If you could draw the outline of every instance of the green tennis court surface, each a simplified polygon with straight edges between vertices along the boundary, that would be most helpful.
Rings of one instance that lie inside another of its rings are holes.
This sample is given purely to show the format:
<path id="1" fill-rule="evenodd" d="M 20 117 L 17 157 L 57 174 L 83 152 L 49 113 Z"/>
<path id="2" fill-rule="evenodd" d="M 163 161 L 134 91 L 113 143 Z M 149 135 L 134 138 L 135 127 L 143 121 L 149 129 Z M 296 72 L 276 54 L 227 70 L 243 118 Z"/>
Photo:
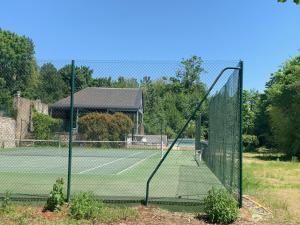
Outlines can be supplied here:
<path id="1" fill-rule="evenodd" d="M 111 200 L 140 200 L 144 199 L 145 195 L 146 182 L 150 174 L 158 163 L 161 157 L 161 151 L 157 149 L 146 150 L 144 149 L 123 149 L 83 148 L 78 147 L 73 148 L 72 167 L 72 185 L 71 189 L 72 193 L 80 191 L 92 191 L 101 198 Z M 48 195 L 57 177 L 63 177 L 66 182 L 67 178 L 68 156 L 68 148 L 44 147 L 21 147 L 10 149 L 0 149 L 0 172 L 1 180 L 0 192 L 10 191 L 16 196 L 43 196 Z M 153 180 L 150 187 L 150 200 L 187 201 L 199 201 L 206 195 L 208 190 L 213 186 L 221 186 L 219 181 L 202 161 L 198 167 L 194 159 L 194 151 L 183 151 L 177 150 L 171 152 L 169 156 Z"/>

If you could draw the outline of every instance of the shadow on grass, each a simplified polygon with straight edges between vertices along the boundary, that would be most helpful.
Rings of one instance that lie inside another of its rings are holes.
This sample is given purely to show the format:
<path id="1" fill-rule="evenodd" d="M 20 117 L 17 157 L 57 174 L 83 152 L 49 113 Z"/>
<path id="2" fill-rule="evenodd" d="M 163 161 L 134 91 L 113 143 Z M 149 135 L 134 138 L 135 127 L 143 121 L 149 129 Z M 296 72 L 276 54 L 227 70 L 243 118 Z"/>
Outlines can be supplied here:
<path id="1" fill-rule="evenodd" d="M 262 155 L 257 155 L 253 158 L 255 158 L 266 161 L 291 161 L 291 157 L 289 157 L 284 155 L 272 154 L 260 154 Z"/>
<path id="2" fill-rule="evenodd" d="M 265 161 L 282 161 L 286 162 L 288 161 L 292 161 L 292 157 L 286 155 L 282 153 L 280 153 L 276 151 L 270 151 L 266 152 L 244 152 L 250 155 L 252 156 L 249 158 L 253 158 Z"/>
<path id="3" fill-rule="evenodd" d="M 258 159 L 266 161 L 275 161 L 288 162 L 292 161 L 292 157 L 280 154 L 276 154 L 272 153 L 274 154 L 270 153 L 272 154 L 264 154 L 256 155 L 255 158 Z"/>

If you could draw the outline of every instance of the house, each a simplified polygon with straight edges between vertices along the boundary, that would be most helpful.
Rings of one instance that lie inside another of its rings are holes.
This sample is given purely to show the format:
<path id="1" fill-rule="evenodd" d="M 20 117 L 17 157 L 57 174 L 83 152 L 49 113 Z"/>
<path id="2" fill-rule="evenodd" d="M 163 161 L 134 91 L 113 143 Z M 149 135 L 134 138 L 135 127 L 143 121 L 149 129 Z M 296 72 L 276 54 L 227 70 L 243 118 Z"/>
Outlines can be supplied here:
<path id="1" fill-rule="evenodd" d="M 129 116 L 132 120 L 134 124 L 134 134 L 144 134 L 143 127 L 143 93 L 142 89 L 138 88 L 107 88 L 93 87 L 89 87 L 74 93 L 74 129 L 77 130 L 78 128 L 78 121 L 79 117 L 87 113 L 94 112 L 110 113 L 121 112 Z M 66 125 L 68 124 L 70 112 L 70 96 L 60 100 L 49 106 L 50 110 L 50 115 L 55 118 L 59 118 L 63 119 Z"/>

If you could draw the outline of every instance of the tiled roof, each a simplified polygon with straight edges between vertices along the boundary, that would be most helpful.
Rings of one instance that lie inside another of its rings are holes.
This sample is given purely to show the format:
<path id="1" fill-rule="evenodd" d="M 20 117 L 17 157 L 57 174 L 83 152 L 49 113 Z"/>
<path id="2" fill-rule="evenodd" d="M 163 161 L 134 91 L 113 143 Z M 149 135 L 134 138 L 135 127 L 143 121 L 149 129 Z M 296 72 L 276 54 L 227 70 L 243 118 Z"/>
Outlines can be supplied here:
<path id="1" fill-rule="evenodd" d="M 143 94 L 142 89 L 138 88 L 105 88 L 93 87 L 89 87 L 74 93 L 74 108 L 84 108 L 107 109 L 112 109 L 137 110 L 143 107 L 142 102 L 143 98 Z M 70 96 L 56 102 L 49 107 L 53 108 L 66 108 L 70 107 Z"/>

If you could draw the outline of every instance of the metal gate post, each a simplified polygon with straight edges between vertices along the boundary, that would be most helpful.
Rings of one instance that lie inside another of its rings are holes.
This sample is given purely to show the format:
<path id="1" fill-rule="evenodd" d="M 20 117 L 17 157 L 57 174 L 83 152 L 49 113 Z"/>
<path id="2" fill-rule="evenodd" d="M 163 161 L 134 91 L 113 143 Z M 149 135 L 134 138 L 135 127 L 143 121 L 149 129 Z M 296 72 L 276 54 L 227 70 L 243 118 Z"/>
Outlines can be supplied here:
<path id="1" fill-rule="evenodd" d="M 71 74 L 70 84 L 71 88 L 70 103 L 70 110 L 69 137 L 69 143 L 68 162 L 68 172 L 67 191 L 67 201 L 69 204 L 70 200 L 71 186 L 72 166 L 72 147 L 73 129 L 73 124 L 74 100 L 74 95 L 75 77 L 75 62 L 76 61 L 72 60 L 71 67 Z"/>
<path id="2" fill-rule="evenodd" d="M 240 119 L 239 117 L 240 123 L 240 137 L 239 152 L 240 160 L 239 158 L 240 166 L 239 164 L 240 169 L 239 178 L 239 207 L 241 208 L 243 205 L 243 167 L 242 169 L 243 163 L 243 149 L 242 134 L 243 130 L 242 129 L 242 122 L 243 116 L 242 118 L 243 109 L 242 111 L 243 105 L 243 98 L 242 100 L 243 92 L 243 61 L 240 61 L 239 66 L 240 67 L 239 74 L 239 82 L 240 106 Z"/>

